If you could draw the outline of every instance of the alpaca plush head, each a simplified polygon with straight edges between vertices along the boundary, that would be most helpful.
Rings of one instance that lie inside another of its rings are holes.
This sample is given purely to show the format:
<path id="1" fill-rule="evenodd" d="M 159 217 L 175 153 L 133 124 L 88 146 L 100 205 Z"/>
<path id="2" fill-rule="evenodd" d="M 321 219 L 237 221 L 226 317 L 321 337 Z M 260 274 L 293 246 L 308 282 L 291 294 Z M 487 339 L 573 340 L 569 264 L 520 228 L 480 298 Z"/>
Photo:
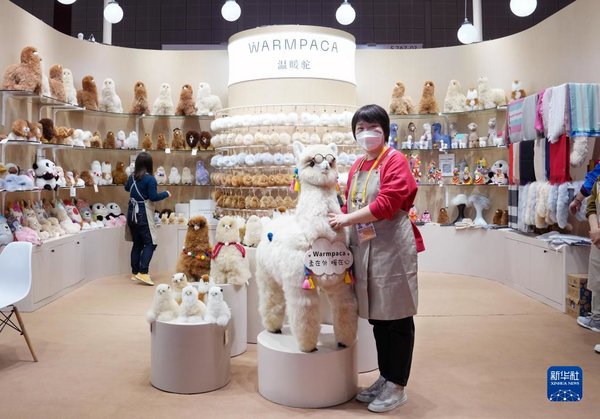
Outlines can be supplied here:
<path id="1" fill-rule="evenodd" d="M 207 222 L 205 218 L 201 216 L 191 218 L 188 222 L 188 230 L 198 231 L 199 230 L 206 228 L 207 224 Z"/>
<path id="2" fill-rule="evenodd" d="M 134 93 L 136 98 L 139 98 L 144 97 L 147 95 L 146 88 L 143 82 L 139 81 L 135 83 L 134 89 Z"/>
<path id="3" fill-rule="evenodd" d="M 478 80 L 478 88 L 480 92 L 483 91 L 487 90 L 489 85 L 489 81 L 487 77 L 485 76 L 480 76 Z"/>
<path id="4" fill-rule="evenodd" d="M 104 80 L 103 85 L 103 90 L 106 91 L 107 91 L 113 94 L 116 92 L 115 89 L 115 85 L 114 81 L 110 78 L 108 78 Z"/>
<path id="5" fill-rule="evenodd" d="M 36 48 L 31 46 L 26 46 L 28 47 L 23 48 L 20 59 L 21 63 L 28 64 L 38 64 L 41 62 L 41 58 Z"/>
<path id="6" fill-rule="evenodd" d="M 219 222 L 217 226 L 215 237 L 218 242 L 229 243 L 234 243 L 240 241 L 240 237 L 238 224 L 235 218 L 230 216 L 224 216 Z"/>
<path id="7" fill-rule="evenodd" d="M 171 86 L 167 83 L 163 83 L 161 86 L 160 92 L 160 96 L 163 97 L 170 97 L 171 95 Z"/>
<path id="8" fill-rule="evenodd" d="M 320 187 L 331 187 L 335 185 L 337 181 L 337 166 L 336 162 L 338 154 L 338 149 L 336 144 L 332 143 L 328 145 L 316 144 L 305 147 L 301 142 L 294 142 L 293 147 L 298 170 L 300 184 L 308 184 Z"/>
<path id="9" fill-rule="evenodd" d="M 208 295 L 209 301 L 214 302 L 222 302 L 223 300 L 223 292 L 222 288 L 217 286 L 214 286 L 209 289 Z"/>
<path id="10" fill-rule="evenodd" d="M 194 97 L 193 96 L 193 90 L 191 85 L 189 84 L 185 84 L 182 88 L 180 95 L 181 100 L 182 99 L 186 99 Z"/>
<path id="11" fill-rule="evenodd" d="M 449 82 L 448 89 L 448 93 L 460 93 L 461 87 L 460 82 L 456 80 L 452 80 Z"/>
<path id="12" fill-rule="evenodd" d="M 488 128 L 492 130 L 496 128 L 496 118 L 490 118 L 488 122 Z"/>
<path id="13" fill-rule="evenodd" d="M 162 301 L 171 298 L 171 287 L 167 284 L 161 284 L 157 286 L 155 293 L 155 301 Z"/>
<path id="14" fill-rule="evenodd" d="M 476 100 L 478 97 L 478 93 L 476 89 L 475 88 L 471 88 L 467 90 L 466 99 L 469 100 Z"/>
<path id="15" fill-rule="evenodd" d="M 170 177 L 174 177 L 180 174 L 179 173 L 179 172 L 177 167 L 172 167 L 170 170 Z"/>
<path id="16" fill-rule="evenodd" d="M 73 76 L 71 70 L 67 68 L 64 68 L 62 74 L 63 72 L 63 82 L 66 84 L 72 85 L 73 83 Z"/>
<path id="17" fill-rule="evenodd" d="M 182 290 L 182 304 L 187 305 L 194 305 L 198 304 L 198 290 L 192 285 L 186 285 Z"/>
<path id="18" fill-rule="evenodd" d="M 517 91 L 522 89 L 520 80 L 514 80 L 512 83 L 512 91 Z"/>
<path id="19" fill-rule="evenodd" d="M 27 137 L 30 131 L 29 123 L 25 120 L 20 119 L 15 121 L 14 121 L 11 128 L 13 133 L 20 137 Z"/>
<path id="20" fill-rule="evenodd" d="M 198 86 L 198 87 L 197 97 L 207 97 L 211 95 L 211 89 L 209 84 L 205 82 L 200 82 Z"/>
<path id="21" fill-rule="evenodd" d="M 175 273 L 172 277 L 172 283 L 174 288 L 177 289 L 181 290 L 187 287 L 188 286 L 188 282 L 187 277 L 185 273 L 179 272 L 180 273 Z"/>
<path id="22" fill-rule="evenodd" d="M 398 83 L 397 81 L 393 90 L 392 96 L 395 97 L 400 97 L 404 96 L 405 92 L 405 86 L 402 82 L 398 81 Z"/>
<path id="23" fill-rule="evenodd" d="M 476 131 L 478 127 L 476 123 L 472 122 L 468 124 L 467 127 L 471 132 L 476 132 Z"/>
<path id="24" fill-rule="evenodd" d="M 55 64 L 50 68 L 49 73 L 49 78 L 55 80 L 62 82 L 63 82 L 63 69 L 61 65 L 59 64 Z"/>
<path id="25" fill-rule="evenodd" d="M 86 75 L 82 80 L 82 86 L 84 91 L 91 92 L 96 92 L 96 85 L 95 81 L 93 77 L 89 75 Z"/>
<path id="26" fill-rule="evenodd" d="M 429 81 L 425 81 L 423 88 L 423 95 L 426 96 L 433 96 L 434 94 L 435 86 L 433 81 L 427 80 Z"/>

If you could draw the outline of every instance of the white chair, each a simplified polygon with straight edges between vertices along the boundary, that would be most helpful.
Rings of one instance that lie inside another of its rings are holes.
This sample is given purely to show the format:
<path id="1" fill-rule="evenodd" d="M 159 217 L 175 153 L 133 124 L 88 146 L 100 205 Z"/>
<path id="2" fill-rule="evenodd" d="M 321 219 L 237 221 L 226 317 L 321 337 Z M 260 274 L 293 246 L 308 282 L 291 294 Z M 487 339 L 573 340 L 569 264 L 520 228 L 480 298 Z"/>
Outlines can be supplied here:
<path id="1" fill-rule="evenodd" d="M 24 336 L 25 340 L 36 363 L 38 360 L 30 341 L 18 309 L 15 304 L 20 301 L 28 295 L 30 291 L 32 278 L 32 244 L 27 242 L 13 242 L 8 244 L 0 255 L 0 333 L 7 326 L 11 327 Z M 11 319 L 13 313 L 17 317 L 18 327 Z M 11 309 L 7 312 L 2 310 Z"/>

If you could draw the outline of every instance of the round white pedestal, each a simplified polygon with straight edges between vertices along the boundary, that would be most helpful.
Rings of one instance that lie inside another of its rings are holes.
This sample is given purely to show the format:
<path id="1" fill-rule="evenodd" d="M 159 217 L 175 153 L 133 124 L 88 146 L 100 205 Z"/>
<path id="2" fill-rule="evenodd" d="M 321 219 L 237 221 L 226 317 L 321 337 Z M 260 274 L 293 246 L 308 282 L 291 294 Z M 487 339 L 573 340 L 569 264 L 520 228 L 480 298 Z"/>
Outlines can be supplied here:
<path id="1" fill-rule="evenodd" d="M 259 334 L 257 340 L 258 344 L 257 352 L 259 392 L 264 398 L 281 405 L 303 408 L 320 408 L 338 405 L 347 402 L 355 396 L 357 389 L 356 343 L 347 348 L 338 348 L 332 326 L 322 325 L 316 352 L 308 353 L 300 352 L 295 339 L 287 327 L 283 328 L 282 334 L 274 334 L 264 331 Z"/>
<path id="2" fill-rule="evenodd" d="M 247 343 L 256 343 L 258 334 L 264 330 L 261 317 L 259 313 L 259 306 L 258 287 L 256 279 L 256 249 L 246 247 L 247 257 L 249 260 L 249 264 L 252 277 L 250 278 L 247 292 L 248 294 L 247 305 Z"/>
<path id="3" fill-rule="evenodd" d="M 217 325 L 204 323 L 196 324 L 185 324 L 154 322 L 151 328 L 151 384 L 158 389 L 169 392 L 185 394 L 201 393 L 215 390 L 226 385 L 230 379 L 230 364 L 229 345 L 226 341 L 227 329 Z"/>
<path id="4" fill-rule="evenodd" d="M 231 334 L 231 357 L 244 353 L 247 349 L 247 289 L 246 285 L 239 286 L 227 284 L 225 285 L 219 285 L 223 290 L 224 299 L 231 309 L 231 318 L 230 322 Z"/>

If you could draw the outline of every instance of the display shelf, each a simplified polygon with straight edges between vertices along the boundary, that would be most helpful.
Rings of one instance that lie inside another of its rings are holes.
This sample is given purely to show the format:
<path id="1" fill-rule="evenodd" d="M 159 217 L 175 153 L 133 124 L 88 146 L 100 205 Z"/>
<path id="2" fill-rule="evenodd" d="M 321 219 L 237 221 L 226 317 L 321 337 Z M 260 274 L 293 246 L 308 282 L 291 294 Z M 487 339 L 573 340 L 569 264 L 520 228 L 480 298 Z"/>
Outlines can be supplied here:
<path id="1" fill-rule="evenodd" d="M 237 187 L 229 186 L 211 185 L 213 188 L 221 190 L 237 190 L 235 191 L 243 190 L 247 190 L 256 191 L 260 190 L 265 191 L 263 190 L 270 191 L 289 191 L 291 187 L 287 186 L 271 186 L 267 187 L 251 186 L 239 186 Z"/>
<path id="2" fill-rule="evenodd" d="M 454 112 L 442 112 L 431 114 L 408 114 L 404 115 L 394 114 L 390 114 L 390 120 L 405 120 L 413 118 L 418 119 L 431 119 L 436 117 L 464 117 L 462 116 L 476 117 L 482 115 L 494 114 L 498 112 L 502 112 L 507 110 L 507 106 L 500 106 L 500 107 L 484 109 L 470 111 Z"/>
<path id="3" fill-rule="evenodd" d="M 461 184 L 443 183 L 441 184 L 437 183 L 431 184 L 433 183 L 417 183 L 418 187 L 489 187 L 508 188 L 509 185 L 484 184 Z"/>
<path id="4" fill-rule="evenodd" d="M 423 149 L 413 148 L 409 149 L 405 148 L 397 149 L 398 151 L 405 152 L 440 152 L 446 154 L 450 152 L 461 151 L 484 150 L 484 151 L 491 150 L 506 150 L 509 148 L 506 146 L 486 146 L 484 147 L 469 147 L 457 148 L 441 149 L 437 148 L 431 149 Z"/>
<path id="5" fill-rule="evenodd" d="M 328 104 L 302 103 L 296 103 L 294 104 L 274 104 L 254 105 L 231 107 L 221 109 L 215 112 L 215 117 L 222 117 L 242 114 L 244 112 L 255 114 L 258 113 L 301 112 L 329 112 L 327 113 L 335 112 L 354 111 L 359 107 L 352 105 Z M 261 112 L 256 112 L 258 110 Z"/>
<path id="6" fill-rule="evenodd" d="M 227 215 L 239 215 L 243 217 L 248 217 L 252 215 L 271 217 L 274 211 L 278 210 L 274 208 L 244 209 L 228 208 L 220 207 L 216 207 L 215 214 L 218 218 Z M 290 208 L 291 209 L 286 209 L 286 213 L 291 213 L 295 210 Z"/>

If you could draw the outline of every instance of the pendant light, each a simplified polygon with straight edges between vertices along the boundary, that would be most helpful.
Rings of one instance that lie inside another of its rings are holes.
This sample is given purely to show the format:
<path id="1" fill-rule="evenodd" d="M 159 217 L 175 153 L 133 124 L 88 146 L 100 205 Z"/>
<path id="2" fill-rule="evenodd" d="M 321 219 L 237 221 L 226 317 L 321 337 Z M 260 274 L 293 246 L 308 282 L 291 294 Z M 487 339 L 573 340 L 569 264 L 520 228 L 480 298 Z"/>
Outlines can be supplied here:
<path id="1" fill-rule="evenodd" d="M 222 7 L 221 12 L 224 19 L 230 22 L 236 21 L 241 15 L 241 9 L 239 5 L 235 0 L 226 0 Z"/>
<path id="2" fill-rule="evenodd" d="M 462 44 L 470 44 L 474 42 L 477 38 L 477 31 L 473 24 L 470 23 L 467 16 L 467 0 L 465 0 L 465 19 L 463 23 L 459 29 L 458 28 L 457 36 L 459 40 Z"/>
<path id="3" fill-rule="evenodd" d="M 70 5 L 74 3 L 75 3 L 76 0 L 56 0 L 60 3 L 66 5 Z"/>
<path id="4" fill-rule="evenodd" d="M 116 0 L 111 0 L 107 5 L 104 10 L 103 14 L 105 19 L 112 24 L 115 24 L 121 21 L 123 18 L 124 13 L 123 10 Z"/>
<path id="5" fill-rule="evenodd" d="M 344 0 L 338 8 L 336 12 L 336 19 L 340 24 L 344 25 L 348 25 L 352 23 L 355 19 L 356 15 L 355 11 L 351 5 L 347 0 Z"/>
<path id="6" fill-rule="evenodd" d="M 537 6 L 537 0 L 510 0 L 510 9 L 516 16 L 521 17 L 525 17 L 531 15 L 535 10 Z"/>

